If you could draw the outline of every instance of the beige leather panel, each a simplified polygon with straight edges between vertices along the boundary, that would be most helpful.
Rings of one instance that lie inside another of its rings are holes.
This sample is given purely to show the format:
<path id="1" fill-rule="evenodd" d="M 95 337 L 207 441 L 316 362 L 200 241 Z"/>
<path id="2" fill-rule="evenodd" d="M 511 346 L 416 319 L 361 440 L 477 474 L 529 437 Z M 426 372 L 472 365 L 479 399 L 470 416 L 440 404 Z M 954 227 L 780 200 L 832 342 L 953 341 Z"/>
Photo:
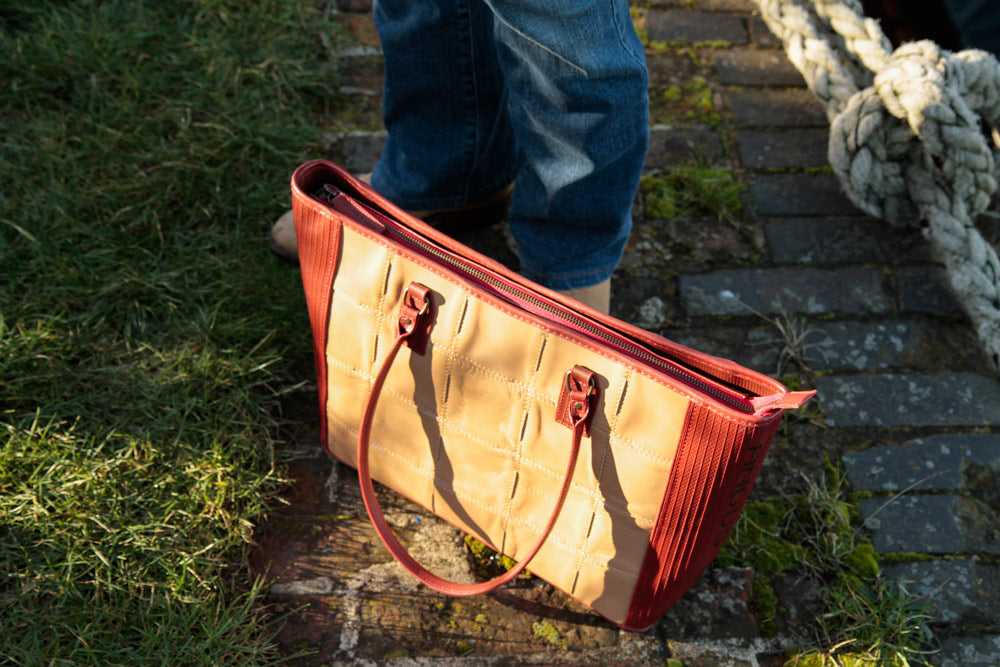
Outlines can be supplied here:
<path id="1" fill-rule="evenodd" d="M 519 558 L 537 541 L 555 502 L 568 458 L 571 430 L 555 422 L 555 410 L 566 372 L 578 364 L 595 371 L 602 389 L 592 424 L 592 437 L 583 440 L 571 488 L 559 520 L 529 569 L 615 621 L 624 621 L 662 497 L 688 400 L 600 354 L 516 319 L 416 263 L 389 254 L 351 230 L 344 229 L 340 275 L 352 272 L 351 280 L 336 280 L 331 306 L 327 358 L 331 379 L 327 404 L 330 445 L 339 458 L 354 463 L 358 421 L 371 382 L 393 339 L 402 293 L 412 281 L 431 288 L 437 311 L 427 355 L 418 357 L 403 347 L 390 370 L 373 422 L 371 459 L 373 476 L 445 518 Z M 655 442 L 634 443 L 634 433 L 659 434 Z"/>
<path id="2" fill-rule="evenodd" d="M 348 289 L 344 282 L 336 280 L 340 276 L 351 275 L 349 286 L 350 298 L 361 304 L 368 304 L 370 308 L 382 302 L 390 254 L 388 250 L 371 243 L 345 226 L 341 234 L 341 253 L 338 264 L 337 273 L 334 278 L 334 300 L 337 291 Z M 331 325 L 337 319 L 331 310 Z"/>
<path id="3" fill-rule="evenodd" d="M 541 341 L 542 332 L 527 323 L 507 316 L 482 301 L 470 297 L 461 328 L 454 340 L 453 350 L 455 355 L 472 365 L 487 369 L 494 374 L 522 387 L 527 387 L 533 377 L 538 359 L 538 345 Z"/>

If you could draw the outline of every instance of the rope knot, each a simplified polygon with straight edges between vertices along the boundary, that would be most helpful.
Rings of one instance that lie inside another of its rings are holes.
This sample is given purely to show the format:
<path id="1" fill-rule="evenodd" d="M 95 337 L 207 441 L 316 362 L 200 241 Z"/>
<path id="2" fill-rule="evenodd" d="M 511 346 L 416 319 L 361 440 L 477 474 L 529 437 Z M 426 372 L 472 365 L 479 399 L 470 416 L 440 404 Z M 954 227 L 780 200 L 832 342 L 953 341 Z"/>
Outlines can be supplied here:
<path id="1" fill-rule="evenodd" d="M 998 185 L 997 166 L 1000 162 L 1000 65 L 990 53 L 974 50 L 951 53 L 928 41 L 904 44 L 892 52 L 884 35 L 879 35 L 875 23 L 863 15 L 860 0 L 811 0 L 809 13 L 803 0 L 755 0 L 767 24 L 785 43 L 788 56 L 826 108 L 831 127 L 828 157 L 852 201 L 863 211 L 891 222 L 926 221 L 925 233 L 946 266 L 950 284 L 962 300 L 980 338 L 996 366 L 1000 369 L 1000 257 L 975 226 L 975 217 L 986 209 Z"/>
<path id="2" fill-rule="evenodd" d="M 913 181 L 940 180 L 952 184 L 951 194 L 973 216 L 986 209 L 997 186 L 995 147 L 990 147 L 976 111 L 993 121 L 1000 110 L 1000 91 L 996 91 L 1000 73 L 998 69 L 991 83 L 983 70 L 991 64 L 997 69 L 996 59 L 979 57 L 973 52 L 951 53 L 928 41 L 905 43 L 892 53 L 884 69 L 876 74 L 873 85 L 854 94 L 832 124 L 829 150 L 832 164 L 854 203 L 870 214 L 895 222 L 910 221 L 917 217 L 926 193 L 913 193 Z M 932 174 L 912 174 L 913 170 L 929 170 Z"/>

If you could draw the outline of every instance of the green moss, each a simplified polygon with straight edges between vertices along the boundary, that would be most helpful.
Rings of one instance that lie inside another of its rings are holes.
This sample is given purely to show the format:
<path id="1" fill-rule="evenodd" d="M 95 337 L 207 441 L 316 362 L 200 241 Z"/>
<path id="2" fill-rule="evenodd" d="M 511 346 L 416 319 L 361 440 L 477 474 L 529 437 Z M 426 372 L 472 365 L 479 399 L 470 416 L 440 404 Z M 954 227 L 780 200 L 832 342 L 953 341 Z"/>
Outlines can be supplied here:
<path id="1" fill-rule="evenodd" d="M 644 214 L 648 219 L 669 219 L 685 215 L 713 215 L 720 220 L 735 222 L 739 220 L 742 212 L 742 186 L 731 171 L 726 170 L 700 167 L 675 167 L 666 173 L 645 175 L 641 180 L 640 188 L 643 193 L 645 205 Z"/>
<path id="2" fill-rule="evenodd" d="M 695 42 L 694 45 L 703 48 L 719 48 L 721 49 L 730 48 L 734 45 L 730 42 L 725 40 L 706 40 L 708 41 Z"/>
<path id="3" fill-rule="evenodd" d="M 475 651 L 475 644 L 470 641 L 460 640 L 456 642 L 456 647 L 459 651 L 462 656 L 468 655 Z"/>
<path id="4" fill-rule="evenodd" d="M 473 560 L 473 565 L 477 575 L 485 579 L 492 578 L 509 570 L 517 565 L 516 561 L 496 551 L 472 537 L 467 535 L 464 540 Z"/>
<path id="5" fill-rule="evenodd" d="M 739 565 L 751 567 L 758 572 L 765 572 L 772 576 L 794 568 L 802 563 L 809 555 L 792 528 L 791 521 L 794 509 L 791 499 L 777 498 L 771 500 L 751 502 L 746 505 L 732 533 L 718 554 L 716 561 L 720 566 Z"/>
<path id="6" fill-rule="evenodd" d="M 851 554 L 847 557 L 845 562 L 851 569 L 853 573 L 862 578 L 873 578 L 878 576 L 880 571 L 877 554 L 873 545 L 866 543 L 857 545 Z"/>
<path id="7" fill-rule="evenodd" d="M 556 628 L 546 621 L 534 622 L 532 626 L 533 633 L 536 638 L 542 639 L 556 646 L 562 647 L 566 646 L 567 641 Z"/>
<path id="8" fill-rule="evenodd" d="M 880 555 L 878 560 L 888 563 L 897 563 L 916 562 L 938 560 L 947 558 L 940 555 L 923 553 L 917 553 L 900 552 L 896 553 L 889 553 Z"/>
<path id="9" fill-rule="evenodd" d="M 759 630 L 762 637 L 771 638 L 777 635 L 776 619 L 778 608 L 778 600 L 770 579 L 758 573 L 754 578 L 751 605 L 759 625 Z"/>
<path id="10" fill-rule="evenodd" d="M 683 667 L 683 663 L 681 660 L 674 658 L 668 658 L 666 662 L 666 667 Z"/>

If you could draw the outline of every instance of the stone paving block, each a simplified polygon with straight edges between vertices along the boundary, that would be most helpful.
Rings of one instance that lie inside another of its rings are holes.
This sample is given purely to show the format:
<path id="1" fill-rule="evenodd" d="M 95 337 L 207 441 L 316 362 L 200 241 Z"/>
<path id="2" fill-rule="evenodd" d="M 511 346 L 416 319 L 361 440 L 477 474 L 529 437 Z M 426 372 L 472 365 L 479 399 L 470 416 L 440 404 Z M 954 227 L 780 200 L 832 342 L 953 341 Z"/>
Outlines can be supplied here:
<path id="1" fill-rule="evenodd" d="M 699 12 L 692 11 L 652 10 L 646 14 L 646 23 L 649 40 L 673 43 L 724 42 L 735 45 L 745 45 L 750 40 L 743 19 L 736 15 Z"/>
<path id="2" fill-rule="evenodd" d="M 759 215 L 780 217 L 793 216 L 859 216 L 864 215 L 850 201 L 844 193 L 838 180 L 833 174 L 757 174 L 752 177 L 751 188 L 754 204 Z"/>
<path id="3" fill-rule="evenodd" d="M 842 458 L 847 474 L 855 491 L 870 491 L 893 492 L 909 489 L 913 491 L 936 490 L 959 491 L 966 483 L 966 470 L 970 464 L 1000 471 L 1000 434 L 939 434 L 911 441 L 899 446 L 877 446 L 866 450 L 844 454 Z"/>
<path id="4" fill-rule="evenodd" d="M 671 166 L 696 159 L 707 165 L 715 164 L 724 157 L 724 148 L 721 136 L 712 128 L 700 126 L 673 127 L 665 126 L 652 126 L 650 133 L 650 137 L 645 166 L 646 170 L 657 169 L 665 169 Z"/>
<path id="5" fill-rule="evenodd" d="M 865 527 L 872 532 L 872 544 L 881 553 L 963 554 L 1000 553 L 1000 545 L 977 529 L 991 524 L 992 513 L 976 504 L 974 500 L 953 495 L 915 495 L 903 494 L 895 497 L 877 496 L 860 500 L 859 504 Z"/>
<path id="6" fill-rule="evenodd" d="M 940 652 L 930 657 L 934 663 L 942 667 L 970 667 L 978 665 L 987 665 L 993 667 L 1000 664 L 1000 635 L 995 634 L 979 636 L 951 637 L 945 639 L 940 642 Z"/>
<path id="7" fill-rule="evenodd" d="M 815 268 L 723 270 L 697 275 L 682 275 L 679 280 L 680 293 L 686 310 L 690 315 L 751 315 L 746 306 L 765 314 L 797 313 L 816 314 L 840 313 L 849 314 L 882 314 L 890 311 L 890 302 L 881 285 L 879 271 L 866 267 L 847 267 L 827 270 Z"/>
<path id="8" fill-rule="evenodd" d="M 826 153 L 828 133 L 826 129 L 809 128 L 805 129 L 771 130 L 741 130 L 737 138 L 740 155 L 745 165 L 754 169 L 781 168 L 799 168 L 825 166 L 828 162 Z"/>
<path id="9" fill-rule="evenodd" d="M 954 314 L 962 312 L 962 307 L 950 286 L 944 269 L 937 267 L 902 267 L 894 270 L 893 275 L 897 283 L 901 310 L 905 312 L 932 314 Z"/>
<path id="10" fill-rule="evenodd" d="M 810 91 L 803 89 L 782 90 L 762 89 L 747 89 L 743 90 L 731 90 L 724 93 L 728 100 L 730 108 L 737 123 L 742 126 L 779 127 L 813 126 L 827 129 L 828 122 L 822 106 Z"/>
<path id="11" fill-rule="evenodd" d="M 338 24 L 352 37 L 355 42 L 370 46 L 378 47 L 380 43 L 372 14 L 368 13 L 362 13 L 351 12 L 347 13 L 332 14 L 331 19 Z"/>
<path id="12" fill-rule="evenodd" d="M 804 362 L 811 370 L 830 372 L 892 370 L 918 368 L 951 372 L 980 370 L 989 363 L 972 334 L 966 328 L 915 320 L 886 320 L 875 322 L 842 321 L 838 322 L 807 322 L 798 324 L 804 335 L 800 346 Z M 785 342 L 774 326 L 748 330 L 745 344 L 757 350 L 758 361 L 774 358 L 766 366 L 772 369 Z"/>
<path id="13" fill-rule="evenodd" d="M 906 590 L 913 596 L 923 596 L 935 604 L 930 611 L 932 621 L 943 623 L 995 624 L 1000 614 L 1000 566 L 969 559 L 955 560 L 937 560 L 908 563 L 894 563 L 883 566 L 882 573 L 885 578 L 894 581 L 901 578 L 906 582 Z"/>
<path id="14" fill-rule="evenodd" d="M 330 159 L 342 165 L 347 169 L 355 173 L 361 173 L 371 171 L 380 156 L 386 140 L 386 133 L 382 131 L 352 131 L 344 133 L 331 133 L 325 137 L 326 151 Z"/>
<path id="15" fill-rule="evenodd" d="M 697 62 L 689 53 L 671 50 L 667 51 L 650 51 L 647 55 L 647 65 L 649 85 L 651 89 L 665 88 L 670 86 L 686 83 L 701 73 Z"/>
<path id="16" fill-rule="evenodd" d="M 928 259 L 930 251 L 926 241 L 917 229 L 908 227 L 892 227 L 881 221 L 872 218 L 824 217 L 808 218 L 784 218 L 768 220 L 765 224 L 765 233 L 772 257 L 776 262 L 804 264 L 821 263 L 856 263 L 908 261 L 924 261 Z"/>
<path id="17" fill-rule="evenodd" d="M 720 82 L 724 85 L 750 86 L 805 87 L 805 82 L 802 76 L 786 58 L 783 51 L 776 49 L 757 50 L 741 48 L 731 48 L 714 53 L 714 63 Z"/>
<path id="18" fill-rule="evenodd" d="M 967 329 L 957 326 L 939 326 L 920 320 L 882 320 L 874 322 L 843 321 L 831 322 L 808 320 L 798 326 L 805 327 L 804 348 L 804 361 L 809 368 L 817 372 L 900 370 L 930 367 L 944 372 L 971 371 L 985 368 L 989 360 L 975 350 L 976 340 Z M 781 375 L 796 364 L 786 359 L 784 370 L 778 373 L 777 368 L 785 340 L 773 324 L 752 327 L 720 325 L 695 330 L 671 328 L 661 332 L 669 339 L 707 353 L 728 358 L 748 367 L 770 374 Z"/>
<path id="19" fill-rule="evenodd" d="M 381 93 L 382 82 L 384 78 L 384 61 L 380 55 L 358 55 L 354 56 L 342 56 L 338 58 L 338 71 L 341 90 L 345 87 L 366 91 L 366 94 L 377 95 Z"/>
<path id="20" fill-rule="evenodd" d="M 709 568 L 699 579 L 695 586 L 684 595 L 667 613 L 657 625 L 659 630 L 673 639 L 707 640 L 729 638 L 751 639 L 757 636 L 756 621 L 750 608 L 753 574 L 753 570 L 732 567 L 728 568 Z"/>
<path id="21" fill-rule="evenodd" d="M 771 31 L 761 17 L 755 14 L 751 19 L 749 23 L 749 30 L 752 43 L 760 48 L 782 48 L 783 44 L 779 38 Z"/>
<path id="22" fill-rule="evenodd" d="M 846 376 L 821 376 L 815 380 L 828 426 L 839 427 L 950 426 L 1000 426 L 1000 382 L 995 378 L 969 373 L 951 374 L 893 374 Z"/>

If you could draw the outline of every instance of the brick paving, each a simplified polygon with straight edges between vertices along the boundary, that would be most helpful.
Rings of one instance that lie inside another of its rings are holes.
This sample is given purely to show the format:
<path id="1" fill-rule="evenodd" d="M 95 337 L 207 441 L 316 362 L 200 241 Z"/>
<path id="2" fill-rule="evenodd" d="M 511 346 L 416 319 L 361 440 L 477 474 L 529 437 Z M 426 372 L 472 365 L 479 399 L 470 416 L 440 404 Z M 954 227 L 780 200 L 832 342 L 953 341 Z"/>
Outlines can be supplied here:
<path id="1" fill-rule="evenodd" d="M 776 438 L 751 498 L 757 501 L 801 491 L 801 477 L 818 478 L 825 454 L 844 465 L 865 530 L 882 559 L 882 577 L 907 579 L 909 590 L 932 601 L 931 615 L 940 650 L 927 658 L 935 665 L 1000 664 L 1000 400 L 1000 385 L 916 227 L 892 227 L 859 213 L 845 197 L 825 161 L 826 117 L 747 0 L 654 0 L 634 4 L 648 31 L 652 97 L 698 76 L 708 83 L 716 116 L 678 113 L 654 127 L 646 171 L 654 174 L 679 164 L 703 163 L 733 171 L 746 189 L 738 222 L 694 215 L 672 221 L 647 219 L 641 194 L 635 208 L 635 233 L 614 282 L 613 314 L 681 342 L 770 373 L 777 372 L 783 343 L 772 322 L 786 316 L 804 322 L 803 367 L 785 365 L 782 374 L 820 390 L 820 417 L 792 420 Z M 393 564 L 367 525 L 352 472 L 325 459 L 313 429 L 291 433 L 285 453 L 294 482 L 285 507 L 265 525 L 250 566 L 275 580 L 270 593 L 279 611 L 288 611 L 279 639 L 284 651 L 313 650 L 299 664 L 662 664 L 670 657 L 689 665 L 781 665 L 789 651 L 811 642 L 819 592 L 793 576 L 776 579 L 777 631 L 767 631 L 752 601 L 754 569 L 713 566 L 657 626 L 644 634 L 619 631 L 546 585 L 527 578 L 498 594 L 462 600 L 444 598 L 416 584 Z M 368 14 L 340 14 L 358 44 L 338 56 L 344 95 L 357 119 L 377 117 L 381 68 Z M 460 535 L 403 501 L 385 494 L 382 500 L 396 528 L 429 560 L 458 577 L 470 574 Z M 385 140 L 380 128 L 332 120 L 327 155 L 357 171 L 369 169 Z M 510 251 L 495 236 L 468 240 L 503 259 Z M 315 424 L 312 394 L 304 394 L 293 420 Z"/>

